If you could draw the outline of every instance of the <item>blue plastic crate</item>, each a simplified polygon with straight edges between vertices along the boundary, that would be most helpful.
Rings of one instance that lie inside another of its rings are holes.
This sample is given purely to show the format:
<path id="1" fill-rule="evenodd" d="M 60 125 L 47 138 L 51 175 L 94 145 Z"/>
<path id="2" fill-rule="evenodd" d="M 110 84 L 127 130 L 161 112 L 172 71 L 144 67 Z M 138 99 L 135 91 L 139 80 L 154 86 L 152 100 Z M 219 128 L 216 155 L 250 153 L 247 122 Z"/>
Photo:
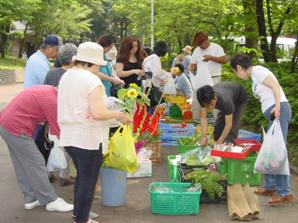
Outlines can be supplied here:
<path id="1" fill-rule="evenodd" d="M 260 142 L 261 140 L 261 134 L 256 133 L 241 129 L 238 132 L 238 138 L 241 139 L 254 139 Z"/>
<path id="2" fill-rule="evenodd" d="M 160 137 L 161 142 L 161 146 L 177 146 L 178 144 L 178 139 L 179 137 L 163 136 Z"/>
<path id="3" fill-rule="evenodd" d="M 180 124 L 174 123 L 176 124 L 164 123 L 160 123 L 159 129 L 161 130 L 161 136 L 164 137 L 189 137 L 194 135 L 195 133 L 195 127 L 192 125 L 194 124 L 186 124 L 186 126 L 184 126 Z"/>

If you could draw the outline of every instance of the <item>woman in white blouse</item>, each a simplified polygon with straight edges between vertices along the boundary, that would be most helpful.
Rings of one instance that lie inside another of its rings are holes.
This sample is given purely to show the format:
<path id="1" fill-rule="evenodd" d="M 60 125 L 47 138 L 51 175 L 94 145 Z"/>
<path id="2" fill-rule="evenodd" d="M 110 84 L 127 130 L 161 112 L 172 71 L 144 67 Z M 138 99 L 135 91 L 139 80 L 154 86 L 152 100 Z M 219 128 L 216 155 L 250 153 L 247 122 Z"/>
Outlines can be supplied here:
<path id="1" fill-rule="evenodd" d="M 111 119 L 115 119 L 122 123 L 128 123 L 129 119 L 127 115 L 121 112 L 115 112 L 107 110 L 104 100 L 106 96 L 104 87 L 100 79 L 95 75 L 101 65 L 106 65 L 103 56 L 103 48 L 98 44 L 91 42 L 86 42 L 79 45 L 77 55 L 73 56 L 74 67 L 67 71 L 61 79 L 58 88 L 58 122 L 61 130 L 60 139 L 60 146 L 64 147 L 71 157 L 77 171 L 77 175 L 74 187 L 74 203 L 73 218 L 76 223 L 97 222 L 88 218 L 92 203 L 95 187 L 98 177 L 100 167 L 102 163 L 102 154 L 106 148 L 104 143 L 108 136 L 109 127 L 106 121 Z"/>

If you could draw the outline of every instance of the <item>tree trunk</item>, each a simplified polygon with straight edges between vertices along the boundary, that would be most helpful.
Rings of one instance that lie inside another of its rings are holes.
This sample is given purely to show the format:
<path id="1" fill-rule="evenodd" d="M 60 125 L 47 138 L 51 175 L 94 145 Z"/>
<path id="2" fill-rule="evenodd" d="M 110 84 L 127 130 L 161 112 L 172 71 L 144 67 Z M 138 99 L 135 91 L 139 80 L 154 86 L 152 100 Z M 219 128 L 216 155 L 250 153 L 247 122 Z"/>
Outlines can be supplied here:
<path id="1" fill-rule="evenodd" d="M 257 19 L 258 31 L 260 39 L 260 45 L 265 62 L 269 62 L 272 61 L 267 40 L 267 36 L 265 20 L 263 5 L 263 0 L 255 0 L 256 10 Z"/>
<path id="2" fill-rule="evenodd" d="M 191 45 L 191 42 L 190 33 L 186 33 L 185 38 L 185 45 Z"/>
<path id="3" fill-rule="evenodd" d="M 23 34 L 23 38 L 21 40 L 20 46 L 19 50 L 18 57 L 21 58 L 23 54 L 24 44 L 26 34 L 29 23 L 26 23 L 26 24 Z"/>
<path id="4" fill-rule="evenodd" d="M 0 28 L 1 31 L 2 29 L 2 32 L 0 32 L 0 50 L 1 58 L 4 58 L 5 56 L 6 47 L 8 38 L 8 36 L 10 29 L 10 25 L 8 24 L 5 25 Z"/>
<path id="5" fill-rule="evenodd" d="M 296 37 L 295 50 L 291 60 L 291 73 L 294 73 L 296 70 L 297 63 L 298 49 L 298 34 Z"/>
<path id="6" fill-rule="evenodd" d="M 249 0 L 242 0 L 242 4 L 244 9 L 244 15 L 247 19 L 245 23 L 245 46 L 248 48 L 252 48 L 257 50 L 258 44 L 258 30 L 255 22 L 256 20 L 256 7 L 253 1 Z M 256 57 L 256 53 L 252 51 L 250 54 L 251 57 Z"/>

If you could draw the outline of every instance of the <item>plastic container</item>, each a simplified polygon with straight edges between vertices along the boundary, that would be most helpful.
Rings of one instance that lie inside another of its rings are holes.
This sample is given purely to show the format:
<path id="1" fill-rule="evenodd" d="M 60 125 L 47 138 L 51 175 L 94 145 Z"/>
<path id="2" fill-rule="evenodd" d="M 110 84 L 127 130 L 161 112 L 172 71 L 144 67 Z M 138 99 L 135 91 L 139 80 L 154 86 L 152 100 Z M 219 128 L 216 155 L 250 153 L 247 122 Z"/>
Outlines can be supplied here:
<path id="1" fill-rule="evenodd" d="M 167 158 L 167 165 L 169 181 L 172 182 L 180 182 L 181 180 L 181 176 L 179 170 L 179 164 L 177 162 L 178 159 L 176 157 L 176 155 L 168 155 Z"/>
<path id="2" fill-rule="evenodd" d="M 126 188 L 127 182 L 127 173 L 124 171 L 114 169 L 107 167 L 103 167 L 100 172 L 101 186 L 101 191 L 102 203 L 104 206 L 115 207 L 119 206 L 124 205 L 125 201 Z"/>
<path id="3" fill-rule="evenodd" d="M 254 139 L 260 142 L 261 140 L 261 135 L 259 134 L 248 131 L 247 130 L 239 129 L 238 134 L 237 138 L 238 137 L 240 139 Z"/>
<path id="4" fill-rule="evenodd" d="M 183 124 L 185 125 L 179 124 L 161 123 L 160 124 L 159 128 L 161 131 L 162 132 L 161 137 L 189 137 L 194 135 L 195 133 L 195 126 L 194 128 L 193 124 Z"/>
<path id="5" fill-rule="evenodd" d="M 172 147 L 173 146 L 177 146 L 178 144 L 177 139 L 178 141 L 178 137 L 173 137 L 169 136 L 165 137 L 166 136 L 162 136 L 160 137 L 161 145 L 162 146 L 168 146 Z"/>
<path id="6" fill-rule="evenodd" d="M 188 151 L 196 148 L 197 146 L 194 144 L 186 145 L 182 144 L 181 139 L 180 137 L 177 142 L 178 142 L 177 150 L 179 154 L 182 154 Z"/>
<path id="7" fill-rule="evenodd" d="M 172 118 L 180 118 L 182 117 L 182 113 L 180 109 L 177 105 L 173 105 L 169 107 L 169 116 Z"/>
<path id="8" fill-rule="evenodd" d="M 254 174 L 254 164 L 256 160 L 256 156 L 252 154 L 251 154 L 243 160 L 231 159 L 227 159 L 228 165 L 228 174 L 227 176 L 228 180 L 228 184 L 235 184 L 239 183 L 242 185 L 248 184 L 251 186 L 257 186 L 261 184 L 261 175 L 258 173 Z"/>
<path id="9" fill-rule="evenodd" d="M 233 140 L 234 144 L 241 146 L 246 146 L 250 144 L 251 145 L 249 149 L 249 152 L 257 152 L 259 151 L 261 147 L 261 143 L 255 139 L 235 139 Z"/>
<path id="10" fill-rule="evenodd" d="M 159 182 L 152 182 L 149 187 L 148 191 L 150 195 L 151 210 L 153 214 L 172 215 L 193 215 L 199 213 L 200 204 L 200 200 L 201 190 L 192 192 L 188 192 L 187 189 L 191 187 L 191 183 L 181 183 Z M 155 188 L 165 188 L 169 191 L 159 191 Z"/>
<path id="11" fill-rule="evenodd" d="M 248 149 L 241 153 L 236 152 L 232 152 L 224 151 L 213 149 L 211 151 L 211 155 L 214 156 L 218 156 L 224 158 L 237 159 L 242 160 L 248 156 L 251 152 L 258 152 L 260 149 L 261 145 L 257 140 L 253 139 L 235 139 L 233 142 L 237 145 L 243 147 L 248 147 L 246 148 Z"/>

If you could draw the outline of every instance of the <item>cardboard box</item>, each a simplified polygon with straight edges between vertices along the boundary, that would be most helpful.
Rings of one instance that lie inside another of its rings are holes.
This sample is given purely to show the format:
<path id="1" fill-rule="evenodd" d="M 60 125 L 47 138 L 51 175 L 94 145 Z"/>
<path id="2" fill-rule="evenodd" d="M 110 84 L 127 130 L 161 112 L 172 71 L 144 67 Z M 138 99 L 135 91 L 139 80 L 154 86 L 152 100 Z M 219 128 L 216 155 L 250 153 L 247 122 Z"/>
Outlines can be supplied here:
<path id="1" fill-rule="evenodd" d="M 152 161 L 150 160 L 146 161 L 139 161 L 139 166 L 136 172 L 132 174 L 128 173 L 127 174 L 127 178 L 145 177 L 149 177 L 152 176 Z"/>

